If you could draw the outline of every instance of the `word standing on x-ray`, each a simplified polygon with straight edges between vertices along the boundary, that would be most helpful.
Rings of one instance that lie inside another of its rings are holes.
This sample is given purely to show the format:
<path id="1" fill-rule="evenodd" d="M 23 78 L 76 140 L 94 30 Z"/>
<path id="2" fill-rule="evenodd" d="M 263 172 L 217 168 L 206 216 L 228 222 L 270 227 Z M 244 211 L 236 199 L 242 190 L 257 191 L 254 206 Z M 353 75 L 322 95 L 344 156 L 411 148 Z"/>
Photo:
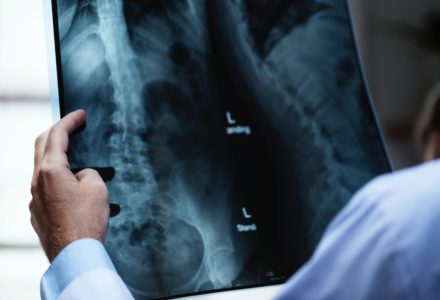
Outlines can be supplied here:
<path id="1" fill-rule="evenodd" d="M 226 131 L 228 135 L 251 135 L 251 127 L 246 125 L 238 125 L 236 120 L 232 117 L 232 115 L 230 111 L 226 111 L 226 116 L 228 127 L 227 125 Z"/>

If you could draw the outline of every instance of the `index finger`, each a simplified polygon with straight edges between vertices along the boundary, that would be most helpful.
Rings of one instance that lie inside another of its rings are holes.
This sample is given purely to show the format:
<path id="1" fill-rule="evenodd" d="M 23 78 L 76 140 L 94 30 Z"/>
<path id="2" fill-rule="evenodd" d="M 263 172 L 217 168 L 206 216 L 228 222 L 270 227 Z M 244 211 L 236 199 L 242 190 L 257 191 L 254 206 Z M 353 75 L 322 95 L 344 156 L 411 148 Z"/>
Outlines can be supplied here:
<path id="1" fill-rule="evenodd" d="M 68 114 L 59 121 L 50 129 L 49 134 L 47 138 L 45 150 L 44 157 L 49 160 L 64 164 L 66 166 L 68 166 L 67 156 L 66 153 L 68 149 L 69 141 L 69 136 L 73 131 L 84 123 L 85 119 L 85 111 L 81 109 L 82 110 L 77 110 Z"/>

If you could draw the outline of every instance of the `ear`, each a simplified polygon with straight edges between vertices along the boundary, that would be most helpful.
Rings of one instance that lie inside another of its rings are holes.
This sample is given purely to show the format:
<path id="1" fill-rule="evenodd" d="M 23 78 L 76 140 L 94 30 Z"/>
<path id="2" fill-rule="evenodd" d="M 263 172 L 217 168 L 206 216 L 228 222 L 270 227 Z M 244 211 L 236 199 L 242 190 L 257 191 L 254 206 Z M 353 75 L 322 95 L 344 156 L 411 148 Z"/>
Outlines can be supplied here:
<path id="1" fill-rule="evenodd" d="M 424 151 L 424 161 L 429 161 L 434 160 L 440 158 L 440 130 L 430 131 Z"/>

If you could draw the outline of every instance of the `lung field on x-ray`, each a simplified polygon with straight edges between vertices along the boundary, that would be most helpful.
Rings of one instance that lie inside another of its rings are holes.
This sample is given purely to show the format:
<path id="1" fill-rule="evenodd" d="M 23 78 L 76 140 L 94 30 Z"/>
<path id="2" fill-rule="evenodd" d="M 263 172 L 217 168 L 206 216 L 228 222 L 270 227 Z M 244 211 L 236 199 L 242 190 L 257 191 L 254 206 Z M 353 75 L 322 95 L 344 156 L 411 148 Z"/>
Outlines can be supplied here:
<path id="1" fill-rule="evenodd" d="M 282 282 L 307 259 L 328 223 L 357 189 L 372 177 L 387 170 L 387 163 L 360 77 L 345 1 L 339 0 L 256 1 L 156 0 L 134 1 L 112 0 L 57 0 L 59 37 L 62 77 L 62 108 L 65 112 L 84 107 L 87 112 L 87 125 L 84 131 L 72 137 L 68 156 L 72 168 L 113 167 L 116 175 L 107 184 L 111 202 L 120 205 L 120 213 L 112 218 L 105 244 L 118 271 L 136 298 L 145 299 L 220 289 Z"/>

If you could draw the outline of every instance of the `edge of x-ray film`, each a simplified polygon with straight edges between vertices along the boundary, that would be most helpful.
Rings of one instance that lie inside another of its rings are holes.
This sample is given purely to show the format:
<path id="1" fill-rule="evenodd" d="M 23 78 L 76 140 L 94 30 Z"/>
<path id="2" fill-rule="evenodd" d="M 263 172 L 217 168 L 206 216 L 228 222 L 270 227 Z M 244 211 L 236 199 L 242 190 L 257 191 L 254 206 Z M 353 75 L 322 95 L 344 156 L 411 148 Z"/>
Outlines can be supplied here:
<path id="1" fill-rule="evenodd" d="M 245 53 L 250 45 L 220 48 L 231 37 L 217 27 L 224 21 L 213 13 L 206 21 L 205 5 L 225 9 L 236 6 L 241 1 L 232 0 L 226 4 L 201 0 L 183 0 L 163 1 L 176 10 L 164 13 L 168 19 L 157 16 L 145 21 L 150 31 L 145 37 L 150 43 L 158 42 L 156 48 L 141 43 L 134 47 L 133 34 L 137 34 L 135 21 L 129 19 L 116 24 L 110 19 L 116 17 L 121 22 L 121 5 L 118 12 L 111 12 L 108 5 L 122 0 L 103 1 L 89 9 L 106 15 L 98 16 L 102 26 L 90 23 L 89 29 L 98 31 L 94 36 L 93 47 L 108 43 L 116 57 L 101 58 L 81 65 L 86 70 L 97 64 L 109 64 L 93 80 L 105 95 L 106 87 L 99 82 L 106 72 L 113 76 L 106 82 L 127 80 L 127 73 L 133 78 L 152 78 L 144 83 L 143 98 L 128 96 L 136 109 L 126 110 L 123 102 L 114 102 L 112 91 L 107 92 L 114 113 L 122 109 L 129 113 L 118 115 L 129 123 L 119 128 L 101 114 L 94 103 L 80 92 L 89 90 L 87 81 L 72 81 L 75 70 L 62 54 L 63 48 L 54 31 L 57 9 L 51 5 L 55 1 L 44 0 L 52 109 L 55 121 L 78 104 L 89 110 L 87 129 L 72 139 L 69 157 L 73 168 L 94 167 L 114 170 L 108 183 L 111 200 L 120 207 L 120 214 L 112 219 L 106 246 L 119 272 L 137 299 L 144 299 L 208 293 L 232 289 L 233 292 L 206 295 L 193 298 L 214 299 L 224 296 L 240 298 L 272 295 L 278 287 L 255 288 L 255 286 L 283 283 L 310 255 L 328 221 L 345 203 L 353 192 L 373 176 L 390 169 L 388 156 L 358 56 L 357 43 L 350 14 L 344 16 L 352 38 L 341 38 L 352 50 L 344 49 L 354 65 L 353 75 L 359 86 L 358 109 L 341 114 L 321 100 L 313 100 L 311 106 L 287 103 L 280 93 L 290 84 L 278 75 L 277 57 L 259 69 L 250 67 L 258 56 L 243 57 L 250 64 L 242 66 L 236 60 L 232 76 L 230 70 L 236 56 Z M 245 95 L 252 95 L 252 87 L 240 73 L 245 68 L 263 76 L 260 87 L 267 85 L 264 71 L 281 80 L 264 91 L 271 101 L 278 101 L 287 108 L 278 111 L 257 103 L 256 107 L 250 107 Z M 347 118 L 343 123 L 359 129 L 360 138 L 354 138 L 355 130 L 347 134 L 341 129 L 325 129 L 324 123 L 308 124 L 298 112 L 312 115 L 318 112 L 318 118 L 325 116 L 313 104 L 326 108 L 326 117 Z M 322 148 L 314 148 L 314 141 L 303 139 L 304 147 L 294 141 L 286 141 L 289 135 L 302 140 L 302 133 L 293 127 L 304 124 L 304 136 L 328 138 L 353 146 L 353 151 L 345 151 L 337 144 L 325 145 L 325 140 L 317 141 Z M 206 74 L 192 85 L 199 85 L 200 105 L 184 106 L 195 100 L 186 76 L 196 78 L 197 71 Z M 328 160 L 323 170 L 329 174 L 329 182 L 323 180 L 319 165 L 307 156 L 308 152 Z M 297 84 L 299 99 L 308 95 L 301 87 L 310 86 L 315 79 L 305 75 L 306 84 Z M 65 40 L 66 56 L 81 51 L 81 41 L 75 48 Z M 330 172 L 332 154 L 336 160 L 349 161 L 352 165 L 335 164 L 335 175 Z M 185 270 L 185 261 L 196 266 L 187 278 L 177 270 Z M 323 5 L 342 5 L 342 0 L 316 0 Z M 244 23 L 240 21 L 230 33 L 239 37 Z M 242 11 L 236 10 L 224 19 L 235 22 Z M 273 110 L 286 123 L 284 127 L 274 123 Z M 171 58 L 182 61 L 184 65 L 170 65 L 169 49 L 173 50 Z M 285 117 L 289 111 L 302 120 L 300 124 Z M 203 132 L 204 115 L 214 123 Z M 323 87 L 318 85 L 312 95 L 322 97 Z M 193 253 L 175 258 L 176 249 Z M 74 93 L 63 90 L 78 84 L 81 88 Z M 115 93 L 127 93 L 123 86 L 112 87 Z M 177 231 L 192 238 L 174 239 Z M 154 75 L 155 70 L 172 73 L 161 77 Z M 142 58 L 139 52 L 148 49 L 149 59 Z M 112 143 L 110 149 L 103 141 L 103 133 Z M 150 199 L 148 206 L 140 200 L 141 194 Z M 177 151 L 170 146 L 175 140 L 182 141 L 173 146 L 186 151 Z M 122 143 L 133 143 L 130 149 L 122 150 Z M 205 37 L 214 29 L 217 33 L 211 40 Z M 114 49 L 124 49 L 129 55 L 119 55 Z M 132 79 L 129 90 L 140 88 Z M 354 98 L 347 89 L 339 95 Z M 274 41 L 281 32 L 272 32 L 270 38 Z M 288 153 L 295 153 L 296 158 L 283 159 Z M 295 204 L 283 204 L 287 199 L 295 199 Z M 113 47 L 117 41 L 124 41 L 120 48 Z M 374 168 L 360 161 L 363 156 Z M 205 105 L 212 99 L 214 110 Z M 143 132 L 138 136 L 131 136 L 128 132 Z M 135 116 L 145 110 L 144 119 Z M 94 117 L 103 122 L 98 125 L 93 123 Z M 174 103 L 162 95 L 172 95 Z M 151 182 L 148 188 L 142 186 L 142 182 Z M 176 38 L 168 26 L 179 33 Z M 296 72 L 301 71 L 299 66 L 291 66 Z M 340 187 L 341 191 L 332 190 L 332 185 Z M 313 220 L 299 221 L 309 215 Z M 154 127 L 154 122 L 160 122 L 162 127 Z M 368 136 L 372 138 L 369 145 L 365 141 Z M 190 31 L 176 25 L 184 24 Z M 70 32 L 62 28 L 63 36 Z M 360 144 L 367 148 L 359 152 Z M 140 215 L 141 211 L 146 215 L 144 221 Z M 116 56 L 126 60 L 117 62 Z M 234 87 L 240 81 L 244 86 Z M 125 34 L 132 29 L 130 38 Z M 218 90 L 213 94 L 211 85 Z M 296 9 L 290 4 L 288 11 Z M 268 50 L 260 46 L 260 52 Z M 188 122 L 187 114 L 194 123 Z M 173 138 L 161 140 L 168 135 Z M 264 162 L 261 167 L 254 164 Z"/>

